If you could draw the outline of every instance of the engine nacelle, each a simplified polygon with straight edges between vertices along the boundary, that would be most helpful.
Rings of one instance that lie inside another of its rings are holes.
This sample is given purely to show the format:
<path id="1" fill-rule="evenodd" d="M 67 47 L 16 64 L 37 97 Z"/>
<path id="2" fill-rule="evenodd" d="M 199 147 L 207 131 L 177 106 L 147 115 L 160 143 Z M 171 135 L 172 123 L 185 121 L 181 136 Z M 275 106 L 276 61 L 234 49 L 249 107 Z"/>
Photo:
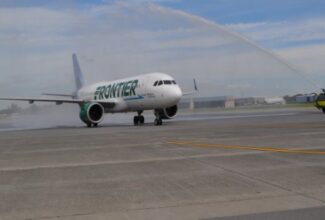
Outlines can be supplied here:
<path id="1" fill-rule="evenodd" d="M 155 112 L 156 116 L 158 114 L 161 118 L 162 119 L 170 119 L 174 118 L 177 114 L 178 110 L 178 106 L 176 105 L 173 106 L 168 108 L 162 109 L 156 109 Z"/>
<path id="2" fill-rule="evenodd" d="M 104 113 L 104 107 L 101 105 L 97 103 L 85 103 L 80 106 L 80 118 L 84 123 L 89 124 L 96 124 L 100 123 L 103 119 Z"/>

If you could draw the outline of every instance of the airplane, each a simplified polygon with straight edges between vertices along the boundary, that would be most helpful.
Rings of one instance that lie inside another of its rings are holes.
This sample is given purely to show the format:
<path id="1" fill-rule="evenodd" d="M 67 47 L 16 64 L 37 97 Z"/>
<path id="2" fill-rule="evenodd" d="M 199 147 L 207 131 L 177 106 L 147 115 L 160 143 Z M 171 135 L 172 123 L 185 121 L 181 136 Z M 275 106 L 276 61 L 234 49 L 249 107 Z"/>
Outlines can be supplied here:
<path id="1" fill-rule="evenodd" d="M 101 82 L 86 86 L 82 72 L 76 54 L 72 54 L 73 69 L 76 87 L 76 91 L 72 94 L 63 94 L 43 93 L 43 95 L 57 97 L 61 97 L 56 99 L 34 98 L 0 98 L 0 100 L 19 101 L 27 101 L 31 104 L 35 102 L 52 102 L 58 105 L 65 103 L 79 104 L 80 108 L 80 119 L 89 127 L 97 127 L 100 122 L 102 122 L 105 113 L 113 113 L 138 112 L 133 121 L 134 125 L 139 125 L 144 124 L 145 119 L 142 113 L 146 110 L 153 110 L 155 116 L 154 125 L 158 126 L 163 124 L 163 119 L 171 119 L 175 117 L 178 111 L 178 104 L 182 96 L 193 94 L 198 91 L 195 79 L 194 80 L 194 92 L 183 93 L 180 87 L 170 75 L 163 73 L 151 73 L 123 79 L 112 81 Z"/>

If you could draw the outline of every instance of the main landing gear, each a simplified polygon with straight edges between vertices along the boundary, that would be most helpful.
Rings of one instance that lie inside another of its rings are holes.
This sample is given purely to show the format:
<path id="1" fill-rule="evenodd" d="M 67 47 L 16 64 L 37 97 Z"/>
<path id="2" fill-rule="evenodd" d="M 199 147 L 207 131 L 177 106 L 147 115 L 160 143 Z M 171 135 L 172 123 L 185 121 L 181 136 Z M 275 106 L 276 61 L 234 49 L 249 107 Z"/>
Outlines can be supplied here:
<path id="1" fill-rule="evenodd" d="M 134 121 L 133 119 L 134 123 L 135 126 L 144 124 L 145 121 L 144 116 L 142 116 L 143 111 L 138 111 L 138 115 L 136 116 L 134 116 Z"/>
<path id="2" fill-rule="evenodd" d="M 134 117 L 133 121 L 135 126 L 143 125 L 145 121 L 145 119 L 143 115 L 142 116 L 143 111 L 137 111 L 138 115 L 134 116 Z M 162 117 L 159 111 L 155 111 L 154 113 L 156 118 L 155 117 L 154 124 L 156 126 L 161 126 L 163 124 Z M 87 123 L 87 127 L 89 128 L 94 127 L 98 127 L 98 123 Z"/>
<path id="3" fill-rule="evenodd" d="M 138 111 L 138 115 L 136 116 L 134 116 L 134 120 L 133 121 L 135 126 L 141 125 L 144 124 L 145 120 L 143 114 L 142 116 L 143 111 Z M 157 126 L 159 126 L 163 124 L 162 119 L 158 111 L 155 111 L 155 115 L 156 117 L 154 121 L 154 125 Z"/>

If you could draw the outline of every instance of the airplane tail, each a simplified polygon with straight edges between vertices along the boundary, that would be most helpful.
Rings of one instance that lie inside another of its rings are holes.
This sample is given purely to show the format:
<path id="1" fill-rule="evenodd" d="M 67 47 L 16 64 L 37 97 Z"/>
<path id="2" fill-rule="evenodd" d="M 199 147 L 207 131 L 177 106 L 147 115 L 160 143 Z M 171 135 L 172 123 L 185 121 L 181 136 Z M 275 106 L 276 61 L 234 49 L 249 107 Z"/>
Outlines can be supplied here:
<path id="1" fill-rule="evenodd" d="M 80 90 L 85 84 L 83 75 L 81 71 L 81 70 L 76 54 L 74 54 L 72 55 L 73 65 L 73 69 L 75 78 L 76 88 L 76 92 Z"/>

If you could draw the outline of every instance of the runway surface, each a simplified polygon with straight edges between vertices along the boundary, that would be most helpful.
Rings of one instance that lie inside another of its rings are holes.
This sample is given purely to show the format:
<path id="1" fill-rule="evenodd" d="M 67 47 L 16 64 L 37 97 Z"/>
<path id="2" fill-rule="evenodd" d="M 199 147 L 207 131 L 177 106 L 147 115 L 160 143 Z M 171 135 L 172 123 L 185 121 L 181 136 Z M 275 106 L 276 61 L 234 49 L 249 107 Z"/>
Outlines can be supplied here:
<path id="1" fill-rule="evenodd" d="M 313 109 L 282 109 L 282 110 L 191 113 L 182 114 L 175 120 L 169 121 L 160 127 L 153 126 L 152 117 L 148 117 L 145 126 L 133 127 L 130 118 L 121 123 L 105 124 L 101 127 L 90 129 L 76 125 L 44 129 L 0 132 L 0 220 L 15 219 L 75 219 L 79 220 L 94 219 L 184 219 L 226 220 L 265 219 L 323 219 L 325 211 L 325 115 Z"/>

